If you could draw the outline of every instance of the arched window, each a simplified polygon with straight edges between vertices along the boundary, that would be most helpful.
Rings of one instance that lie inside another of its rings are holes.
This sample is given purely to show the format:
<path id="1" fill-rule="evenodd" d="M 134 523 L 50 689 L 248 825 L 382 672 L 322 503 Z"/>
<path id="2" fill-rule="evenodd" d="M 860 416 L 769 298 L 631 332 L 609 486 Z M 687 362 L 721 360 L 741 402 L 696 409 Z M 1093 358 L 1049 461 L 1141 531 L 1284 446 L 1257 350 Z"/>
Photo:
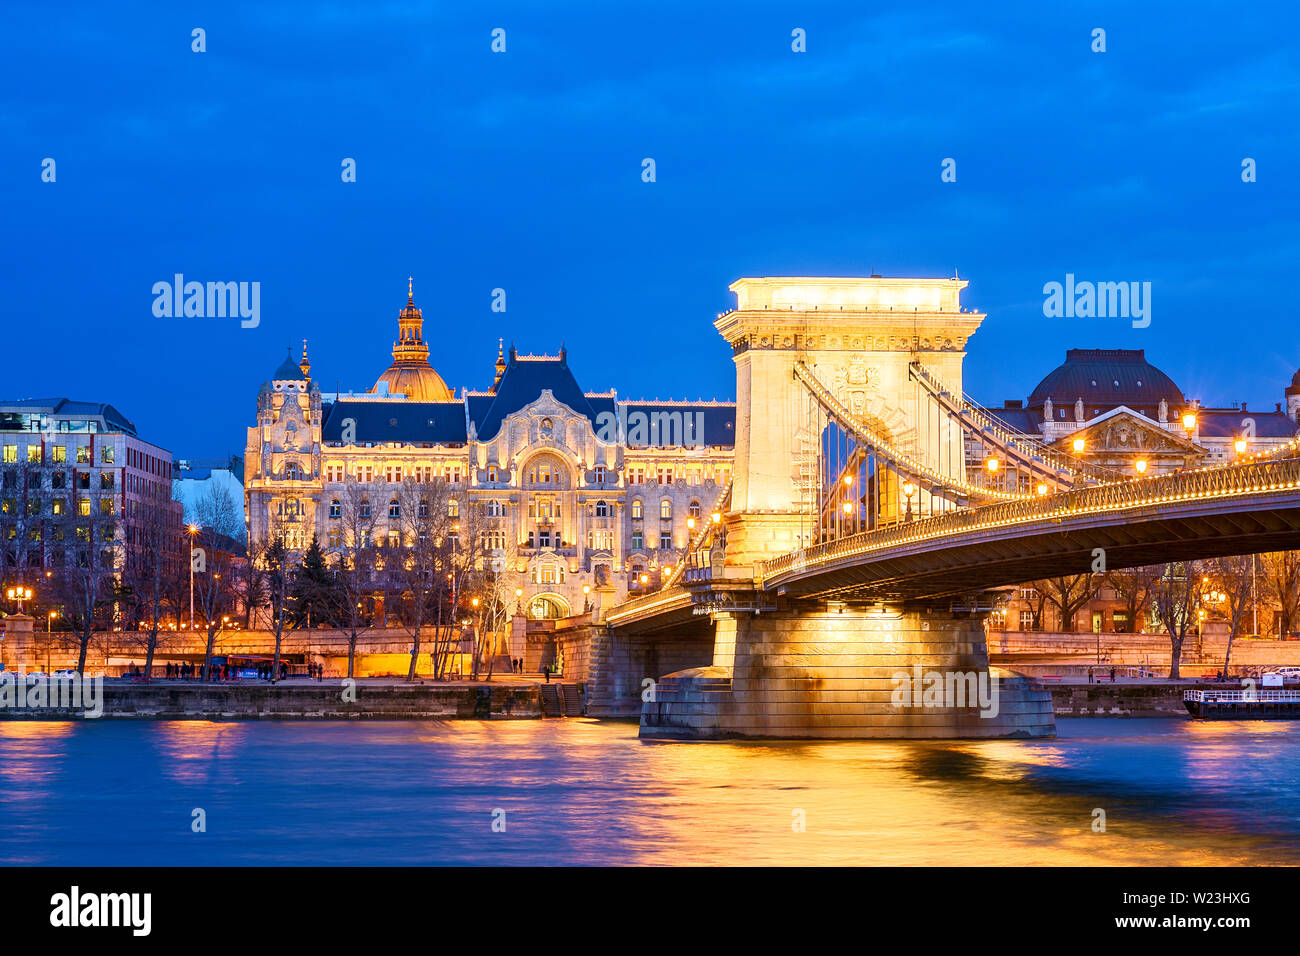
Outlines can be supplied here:
<path id="1" fill-rule="evenodd" d="M 341 515 L 341 505 L 339 499 L 332 499 L 329 506 L 329 517 L 335 519 L 339 518 Z"/>
<path id="2" fill-rule="evenodd" d="M 296 461 L 291 461 L 286 464 L 284 473 L 286 479 L 296 481 L 302 479 L 302 473 L 301 466 Z"/>
<path id="3" fill-rule="evenodd" d="M 595 510 L 595 517 L 608 517 L 609 509 L 607 501 L 603 500 L 596 501 Z"/>
<path id="4" fill-rule="evenodd" d="M 448 517 L 453 518 L 459 517 L 460 511 L 458 498 L 453 497 L 448 499 Z"/>
<path id="5" fill-rule="evenodd" d="M 400 506 L 399 502 L 396 498 L 390 499 L 388 510 L 388 515 L 390 519 L 396 519 L 400 518 Z"/>
<path id="6" fill-rule="evenodd" d="M 660 509 L 661 519 L 672 519 L 672 503 L 670 499 L 662 499 Z"/>
<path id="7" fill-rule="evenodd" d="M 500 517 L 503 511 L 501 502 L 496 500 L 490 500 L 487 504 L 487 515 L 491 517 Z"/>
<path id="8" fill-rule="evenodd" d="M 529 486 L 542 487 L 564 487 L 568 468 L 553 454 L 543 454 L 534 458 L 529 462 L 526 473 L 526 480 Z"/>
<path id="9" fill-rule="evenodd" d="M 641 519 L 643 516 L 643 506 L 642 502 L 639 498 L 632 501 L 632 512 L 631 517 L 634 519 Z"/>
<path id="10" fill-rule="evenodd" d="M 688 512 L 688 516 L 692 518 L 699 518 L 701 515 L 701 505 L 699 501 L 694 499 L 689 503 Z"/>

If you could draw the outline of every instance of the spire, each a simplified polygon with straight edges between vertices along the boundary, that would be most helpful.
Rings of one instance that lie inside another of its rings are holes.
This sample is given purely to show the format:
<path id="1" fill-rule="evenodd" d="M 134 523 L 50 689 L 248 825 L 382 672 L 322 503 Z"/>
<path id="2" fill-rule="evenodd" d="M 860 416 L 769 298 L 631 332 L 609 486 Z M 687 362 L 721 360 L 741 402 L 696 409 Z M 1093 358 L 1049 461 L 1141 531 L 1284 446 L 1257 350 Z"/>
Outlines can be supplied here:
<path id="1" fill-rule="evenodd" d="M 307 339 L 303 338 L 302 356 L 299 365 L 305 379 L 310 382 L 310 364 L 307 351 Z"/>
<path id="2" fill-rule="evenodd" d="M 408 276 L 408 305 L 413 305 L 413 276 Z"/>
<path id="3" fill-rule="evenodd" d="M 495 365 L 495 377 L 493 385 L 493 391 L 498 386 L 505 372 L 506 366 L 503 349 L 503 338 L 499 338 L 498 343 L 498 354 Z"/>

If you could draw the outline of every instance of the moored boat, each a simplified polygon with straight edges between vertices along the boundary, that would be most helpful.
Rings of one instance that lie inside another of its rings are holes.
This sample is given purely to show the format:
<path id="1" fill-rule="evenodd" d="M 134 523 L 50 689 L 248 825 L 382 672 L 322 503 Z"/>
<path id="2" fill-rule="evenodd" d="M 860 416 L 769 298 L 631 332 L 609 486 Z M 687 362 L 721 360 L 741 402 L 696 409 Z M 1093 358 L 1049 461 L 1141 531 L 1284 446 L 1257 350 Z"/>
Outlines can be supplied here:
<path id="1" fill-rule="evenodd" d="M 1200 719 L 1300 719 L 1300 690 L 1234 690 L 1203 689 L 1184 691 L 1184 704 L 1191 716 Z"/>

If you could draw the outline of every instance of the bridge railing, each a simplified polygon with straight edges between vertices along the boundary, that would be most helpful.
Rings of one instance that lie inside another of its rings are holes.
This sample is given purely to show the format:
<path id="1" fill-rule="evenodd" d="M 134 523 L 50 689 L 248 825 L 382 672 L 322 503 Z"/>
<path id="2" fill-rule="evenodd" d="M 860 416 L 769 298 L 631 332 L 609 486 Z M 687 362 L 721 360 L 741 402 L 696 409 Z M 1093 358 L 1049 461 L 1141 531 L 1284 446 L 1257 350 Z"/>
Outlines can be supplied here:
<path id="1" fill-rule="evenodd" d="M 846 537 L 788 554 L 761 564 L 759 570 L 765 586 L 773 578 L 796 569 L 802 571 L 849 556 L 920 541 L 1010 525 L 1052 521 L 1085 514 L 1214 497 L 1224 497 L 1300 488 L 1300 457 L 1281 460 L 1254 462 L 1226 467 L 1220 466 L 1107 484 L 1029 499 L 998 503 L 917 520 Z"/>

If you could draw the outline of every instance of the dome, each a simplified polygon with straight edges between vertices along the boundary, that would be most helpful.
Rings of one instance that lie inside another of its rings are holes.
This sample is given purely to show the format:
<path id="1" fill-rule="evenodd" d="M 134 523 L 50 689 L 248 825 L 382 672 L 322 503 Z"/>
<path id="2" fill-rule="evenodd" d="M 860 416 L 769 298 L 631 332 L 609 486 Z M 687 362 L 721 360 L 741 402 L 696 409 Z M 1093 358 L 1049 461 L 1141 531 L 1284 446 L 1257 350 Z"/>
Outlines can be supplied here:
<path id="1" fill-rule="evenodd" d="M 1290 386 L 1285 390 L 1285 394 L 1289 396 L 1293 395 L 1300 394 L 1300 370 L 1298 370 L 1292 378 Z"/>
<path id="2" fill-rule="evenodd" d="M 426 402 L 454 400 L 454 396 L 436 371 L 426 363 L 422 365 L 403 365 L 395 361 L 379 378 L 373 391 L 378 391 L 380 383 L 386 382 L 389 394 L 403 393 L 412 401 Z"/>
<path id="3" fill-rule="evenodd" d="M 305 377 L 300 366 L 293 361 L 292 356 L 291 349 L 288 355 L 284 361 L 272 376 L 272 381 L 306 381 Z"/>
<path id="4" fill-rule="evenodd" d="M 1067 351 L 1066 361 L 1047 375 L 1034 389 L 1026 403 L 1026 407 L 1042 407 L 1049 397 L 1055 406 L 1071 405 L 1081 398 L 1088 408 L 1109 408 L 1125 405 L 1136 410 L 1155 410 L 1163 399 L 1170 408 L 1181 408 L 1185 403 L 1184 393 L 1165 373 L 1146 361 L 1144 350 L 1104 349 L 1072 349 Z"/>
<path id="5" fill-rule="evenodd" d="M 428 348 L 422 338 L 422 312 L 413 302 L 413 280 L 408 280 L 408 302 L 399 314 L 399 338 L 392 349 L 393 363 L 378 379 L 372 392 L 378 392 L 381 383 L 386 383 L 389 394 L 405 394 L 409 400 L 423 402 L 452 401 L 455 397 L 428 361 Z"/>

